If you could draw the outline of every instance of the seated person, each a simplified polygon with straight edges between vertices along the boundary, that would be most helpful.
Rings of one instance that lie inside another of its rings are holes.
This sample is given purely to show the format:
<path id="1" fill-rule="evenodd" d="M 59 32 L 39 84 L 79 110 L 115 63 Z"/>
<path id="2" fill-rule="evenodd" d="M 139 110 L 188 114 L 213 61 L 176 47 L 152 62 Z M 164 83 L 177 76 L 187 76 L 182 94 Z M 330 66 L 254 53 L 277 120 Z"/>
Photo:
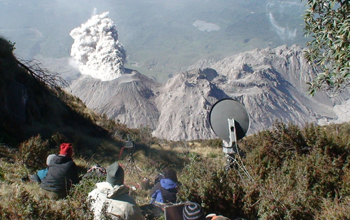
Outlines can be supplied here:
<path id="1" fill-rule="evenodd" d="M 164 203 L 176 203 L 177 199 L 178 186 L 179 184 L 177 178 L 176 172 L 174 169 L 170 168 L 166 168 L 165 170 L 164 168 L 163 174 L 164 178 L 160 179 L 154 186 L 149 193 L 151 197 L 151 204 Z"/>
<path id="2" fill-rule="evenodd" d="M 72 159 L 73 151 L 73 147 L 71 143 L 62 143 L 60 146 L 60 153 L 58 156 L 54 156 L 51 161 L 49 165 L 49 169 L 45 178 L 43 178 L 41 182 L 40 187 L 45 196 L 51 199 L 61 199 L 66 197 L 72 185 L 72 184 L 76 184 L 79 182 L 79 178 L 77 169 L 76 165 Z"/>
<path id="3" fill-rule="evenodd" d="M 88 198 L 91 204 L 91 208 L 94 213 L 94 219 L 97 220 L 101 219 L 102 211 L 105 208 L 107 216 L 113 219 L 138 220 L 143 220 L 145 219 L 142 215 L 139 207 L 136 203 L 134 199 L 128 195 L 129 190 L 124 184 L 124 171 L 122 167 L 116 162 L 107 167 L 107 173 L 106 182 L 100 182 L 96 184 L 96 188 L 88 194 Z"/>
<path id="4" fill-rule="evenodd" d="M 46 177 L 48 171 L 49 165 L 52 160 L 54 156 L 56 156 L 55 154 L 51 154 L 47 157 L 46 162 L 46 163 L 48 167 L 44 169 L 36 171 L 38 172 L 29 176 L 30 181 L 34 182 L 41 183 L 42 179 L 45 177 Z"/>

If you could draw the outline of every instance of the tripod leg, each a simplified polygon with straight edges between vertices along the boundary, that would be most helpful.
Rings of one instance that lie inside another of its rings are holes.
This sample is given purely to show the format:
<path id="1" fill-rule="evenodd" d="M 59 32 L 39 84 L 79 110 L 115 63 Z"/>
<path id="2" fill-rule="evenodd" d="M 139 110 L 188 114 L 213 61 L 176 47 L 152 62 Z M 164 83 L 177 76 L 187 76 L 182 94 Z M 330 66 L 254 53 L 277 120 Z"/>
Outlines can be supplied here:
<path id="1" fill-rule="evenodd" d="M 132 161 L 132 158 L 130 158 L 127 163 L 125 167 L 125 170 L 127 170 L 128 166 L 129 166 L 131 161 Z"/>
<path id="2" fill-rule="evenodd" d="M 128 170 L 130 175 L 134 175 L 134 172 L 136 172 L 138 180 L 138 181 L 142 181 L 142 179 L 138 171 L 138 168 L 134 161 L 133 156 L 134 155 L 130 154 L 130 158 L 129 158 L 128 162 L 125 167 L 125 171 L 127 171 Z M 134 178 L 135 180 L 135 177 Z"/>
<path id="3" fill-rule="evenodd" d="M 136 165 L 134 160 L 132 160 L 132 169 L 135 170 L 136 173 L 138 178 L 139 178 L 140 181 L 141 179 L 141 177 L 139 173 L 137 165 Z"/>

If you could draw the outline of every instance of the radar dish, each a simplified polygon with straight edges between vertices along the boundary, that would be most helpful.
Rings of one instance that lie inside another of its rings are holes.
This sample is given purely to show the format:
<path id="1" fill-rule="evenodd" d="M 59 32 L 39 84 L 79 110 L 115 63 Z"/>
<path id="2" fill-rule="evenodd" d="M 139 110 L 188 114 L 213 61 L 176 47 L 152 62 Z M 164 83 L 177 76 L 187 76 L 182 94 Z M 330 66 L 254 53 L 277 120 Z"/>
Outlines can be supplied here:
<path id="1" fill-rule="evenodd" d="M 212 107 L 210 111 L 209 118 L 210 125 L 215 134 L 220 138 L 224 140 L 229 143 L 230 141 L 228 119 L 234 119 L 236 132 L 237 141 L 243 138 L 247 132 L 249 127 L 249 116 L 243 104 L 239 103 L 239 102 L 232 99 L 222 99 L 215 103 Z"/>

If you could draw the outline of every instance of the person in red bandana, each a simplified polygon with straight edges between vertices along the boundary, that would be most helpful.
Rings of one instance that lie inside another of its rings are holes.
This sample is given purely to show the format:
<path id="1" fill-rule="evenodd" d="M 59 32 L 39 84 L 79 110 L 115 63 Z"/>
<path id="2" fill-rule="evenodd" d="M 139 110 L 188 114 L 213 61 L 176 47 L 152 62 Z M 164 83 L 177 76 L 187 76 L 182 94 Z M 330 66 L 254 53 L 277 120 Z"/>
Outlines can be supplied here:
<path id="1" fill-rule="evenodd" d="M 40 186 L 45 196 L 51 199 L 55 199 L 55 200 L 64 198 L 67 196 L 70 189 L 73 184 L 77 184 L 79 181 L 79 177 L 77 167 L 75 163 L 72 158 L 73 152 L 73 147 L 71 143 L 62 143 L 60 146 L 60 152 L 58 156 L 53 157 L 51 163 L 50 163 L 48 172 L 45 178 L 41 182 Z"/>

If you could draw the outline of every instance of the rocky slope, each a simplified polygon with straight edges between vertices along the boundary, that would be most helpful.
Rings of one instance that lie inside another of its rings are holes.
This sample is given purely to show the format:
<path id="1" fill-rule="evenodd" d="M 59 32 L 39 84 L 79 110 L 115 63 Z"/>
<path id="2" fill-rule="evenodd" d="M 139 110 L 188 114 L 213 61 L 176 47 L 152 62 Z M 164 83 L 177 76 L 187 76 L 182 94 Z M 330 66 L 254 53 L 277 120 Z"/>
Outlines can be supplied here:
<path id="1" fill-rule="evenodd" d="M 78 96 L 89 108 L 94 110 L 99 113 L 106 114 L 109 118 L 113 118 L 118 122 L 124 123 L 133 128 L 137 128 L 141 126 L 148 126 L 154 130 L 157 126 L 159 115 L 159 111 L 155 104 L 154 100 L 157 94 L 157 89 L 160 85 L 160 84 L 135 71 L 126 73 L 114 80 L 108 81 L 103 81 L 87 76 L 83 76 L 71 84 L 70 87 L 72 94 Z"/>
<path id="2" fill-rule="evenodd" d="M 242 102 L 246 107 L 250 114 L 252 122 L 250 128 L 251 132 L 263 129 L 271 125 L 277 119 L 286 122 L 293 122 L 300 125 L 310 122 L 316 122 L 319 120 L 332 120 L 338 117 L 334 111 L 333 106 L 339 104 L 347 98 L 348 94 L 343 94 L 335 99 L 330 98 L 324 93 L 319 93 L 314 97 L 308 96 L 306 82 L 310 80 L 314 73 L 313 69 L 308 65 L 302 54 L 302 48 L 296 45 L 290 47 L 282 46 L 273 49 L 255 50 L 233 56 L 211 64 L 202 65 L 205 61 L 198 65 L 192 66 L 192 68 L 201 68 L 210 67 L 217 70 L 218 74 L 225 76 L 226 80 L 218 84 L 218 87 L 222 89 L 227 95 Z"/>
<path id="3" fill-rule="evenodd" d="M 124 68 L 126 54 L 118 39 L 116 27 L 107 12 L 100 15 L 94 15 L 88 21 L 72 31 L 71 35 L 74 39 L 71 52 L 72 56 L 76 61 L 82 76 L 71 83 L 70 88 L 71 92 L 78 97 L 90 108 L 130 127 L 137 128 L 142 126 L 152 128 L 154 136 L 167 139 L 178 140 L 206 139 L 215 137 L 208 122 L 208 115 L 212 105 L 219 100 L 225 98 L 232 98 L 239 101 L 247 107 L 251 120 L 249 133 L 268 128 L 277 120 L 285 122 L 293 122 L 300 125 L 310 122 L 325 122 L 338 119 L 337 114 L 334 110 L 333 106 L 345 100 L 347 96 L 338 97 L 338 100 L 331 99 L 322 93 L 318 93 L 316 97 L 310 97 L 306 91 L 306 83 L 314 75 L 314 71 L 307 63 L 303 56 L 303 49 L 296 45 L 290 47 L 282 46 L 272 49 L 254 50 L 228 57 L 220 61 L 216 61 L 212 59 L 202 60 L 190 67 L 188 71 L 176 75 L 163 85 L 154 81 L 135 71 Z"/>
<path id="4" fill-rule="evenodd" d="M 160 90 L 160 95 L 155 100 L 157 106 L 160 111 L 160 115 L 158 125 L 153 134 L 158 137 L 174 140 L 208 139 L 215 137 L 214 133 L 210 129 L 209 121 L 207 120 L 208 114 L 213 104 L 220 99 L 229 97 L 221 90 L 220 90 L 212 80 L 220 77 L 215 70 L 210 69 L 200 70 L 198 69 L 190 71 L 184 72 L 175 76 L 166 83 Z"/>
<path id="5" fill-rule="evenodd" d="M 177 74 L 166 83 L 162 85 L 134 71 L 130 73 L 111 81 L 102 81 L 98 79 L 84 77 L 77 80 L 71 85 L 72 92 L 83 100 L 88 107 L 126 124 L 131 127 L 148 126 L 154 130 L 153 135 L 157 137 L 173 140 L 183 140 L 206 139 L 215 137 L 208 122 L 208 115 L 212 105 L 218 100 L 230 97 L 244 104 L 250 116 L 251 121 L 248 134 L 270 127 L 277 119 L 286 123 L 291 122 L 302 125 L 308 122 L 324 123 L 328 121 L 339 120 L 337 113 L 342 112 L 335 105 L 340 104 L 348 98 L 349 94 L 343 94 L 334 98 L 329 98 L 325 93 L 319 93 L 314 97 L 309 96 L 306 90 L 306 82 L 315 74 L 302 55 L 302 48 L 296 45 L 290 47 L 282 46 L 272 49 L 254 50 L 229 57 L 217 62 L 209 61 L 202 61 L 192 66 L 192 70 Z"/>

